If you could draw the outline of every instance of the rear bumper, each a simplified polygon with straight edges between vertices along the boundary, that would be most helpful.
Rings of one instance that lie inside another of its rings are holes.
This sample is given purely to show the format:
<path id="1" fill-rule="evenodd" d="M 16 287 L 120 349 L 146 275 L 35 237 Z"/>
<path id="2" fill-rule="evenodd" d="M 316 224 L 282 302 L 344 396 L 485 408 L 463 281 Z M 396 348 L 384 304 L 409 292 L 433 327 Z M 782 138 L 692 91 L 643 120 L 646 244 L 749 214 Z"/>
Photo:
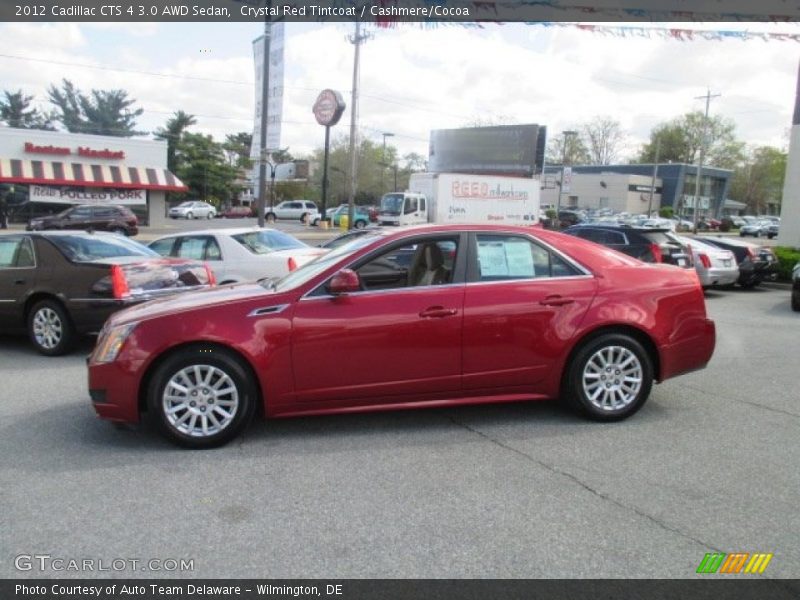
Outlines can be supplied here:
<path id="1" fill-rule="evenodd" d="M 716 335 L 714 322 L 710 319 L 702 319 L 693 325 L 693 331 L 678 342 L 660 348 L 661 367 L 659 380 L 663 381 L 684 373 L 704 368 L 711 359 L 715 346 Z"/>
<path id="2" fill-rule="evenodd" d="M 738 267 L 733 267 L 729 268 L 710 268 L 700 275 L 701 283 L 704 287 L 728 285 L 734 284 L 736 282 L 740 275 Z"/>
<path id="3" fill-rule="evenodd" d="M 135 423 L 139 421 L 138 395 L 139 383 L 138 369 L 140 365 L 129 363 L 88 364 L 88 388 L 93 407 L 99 417 L 116 422 Z"/>

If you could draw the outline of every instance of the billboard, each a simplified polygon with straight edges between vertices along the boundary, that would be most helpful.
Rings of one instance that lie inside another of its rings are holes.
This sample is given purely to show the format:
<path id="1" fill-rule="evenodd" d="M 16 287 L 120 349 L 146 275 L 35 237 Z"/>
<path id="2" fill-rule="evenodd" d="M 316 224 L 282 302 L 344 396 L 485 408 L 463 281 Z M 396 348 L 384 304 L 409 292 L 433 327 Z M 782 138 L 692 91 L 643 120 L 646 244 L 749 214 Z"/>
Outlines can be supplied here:
<path id="1" fill-rule="evenodd" d="M 434 130 L 430 134 L 428 172 L 448 172 L 482 174 L 492 174 L 525 177 L 539 176 L 542 172 L 546 139 L 546 127 L 535 124 L 480 127 L 454 129 Z"/>

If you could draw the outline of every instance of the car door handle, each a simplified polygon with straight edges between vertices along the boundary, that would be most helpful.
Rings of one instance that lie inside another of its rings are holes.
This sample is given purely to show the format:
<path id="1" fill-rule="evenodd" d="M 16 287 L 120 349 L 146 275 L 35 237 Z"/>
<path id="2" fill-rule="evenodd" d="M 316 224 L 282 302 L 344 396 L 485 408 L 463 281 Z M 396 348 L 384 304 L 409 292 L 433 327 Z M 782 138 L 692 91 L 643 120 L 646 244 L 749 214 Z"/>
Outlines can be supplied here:
<path id="1" fill-rule="evenodd" d="M 546 297 L 538 303 L 544 306 L 562 306 L 573 303 L 575 301 L 573 298 L 563 297 L 559 295 L 551 295 Z"/>
<path id="2" fill-rule="evenodd" d="M 14 281 L 15 286 L 16 285 L 22 285 L 26 283 L 26 280 L 22 279 L 18 279 Z"/>
<path id="3" fill-rule="evenodd" d="M 434 306 L 426 309 L 420 312 L 418 316 L 425 318 L 442 318 L 457 315 L 457 309 L 448 309 L 441 306 Z"/>

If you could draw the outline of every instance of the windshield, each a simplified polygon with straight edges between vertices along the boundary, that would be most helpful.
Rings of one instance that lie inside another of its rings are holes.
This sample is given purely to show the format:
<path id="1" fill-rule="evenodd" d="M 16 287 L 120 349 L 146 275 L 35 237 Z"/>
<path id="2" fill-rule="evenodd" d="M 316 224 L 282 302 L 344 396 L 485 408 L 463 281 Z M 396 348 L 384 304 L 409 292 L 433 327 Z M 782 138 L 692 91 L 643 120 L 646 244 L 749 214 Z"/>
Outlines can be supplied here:
<path id="1" fill-rule="evenodd" d="M 260 230 L 234 235 L 231 237 L 253 253 L 261 255 L 276 251 L 282 250 L 304 248 L 308 247 L 306 244 L 288 234 L 275 230 Z"/>
<path id="2" fill-rule="evenodd" d="M 381 200 L 381 212 L 388 214 L 392 214 L 397 215 L 401 214 L 404 196 L 403 194 L 385 194 Z"/>
<path id="3" fill-rule="evenodd" d="M 277 291 L 283 291 L 295 288 L 309 281 L 346 256 L 353 253 L 375 241 L 379 237 L 380 233 L 370 233 L 356 238 L 307 264 L 276 281 L 268 280 L 262 284 L 268 288 L 273 288 Z"/>
<path id="4" fill-rule="evenodd" d="M 63 235 L 47 237 L 56 246 L 72 261 L 82 262 L 114 257 L 136 256 L 151 257 L 160 255 L 154 251 L 132 240 L 119 236 Z"/>

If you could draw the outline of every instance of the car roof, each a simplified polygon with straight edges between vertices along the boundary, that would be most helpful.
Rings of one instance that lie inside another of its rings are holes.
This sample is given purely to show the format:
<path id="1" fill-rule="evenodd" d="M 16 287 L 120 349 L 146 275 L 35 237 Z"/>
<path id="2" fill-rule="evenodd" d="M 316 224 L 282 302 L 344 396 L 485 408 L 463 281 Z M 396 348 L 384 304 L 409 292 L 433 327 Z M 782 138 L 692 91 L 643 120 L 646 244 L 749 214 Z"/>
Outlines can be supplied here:
<path id="1" fill-rule="evenodd" d="M 631 231 L 643 233 L 662 232 L 671 232 L 671 230 L 667 228 L 653 227 L 645 227 L 633 226 L 622 223 L 579 223 L 564 230 L 566 231 L 584 229 L 600 229 L 614 231 L 621 231 L 619 230 Z"/>
<path id="2" fill-rule="evenodd" d="M 55 230 L 33 231 L 29 231 L 9 232 L 12 233 L 16 233 L 21 235 L 25 235 L 41 237 L 62 237 L 69 236 L 92 237 L 112 237 L 116 239 L 121 237 L 118 234 L 104 231 L 91 231 L 75 229 L 76 230 Z"/>
<path id="3" fill-rule="evenodd" d="M 152 241 L 176 237 L 195 235 L 235 235 L 245 233 L 265 231 L 263 232 L 275 232 L 284 233 L 292 237 L 291 234 L 272 228 L 253 226 L 248 227 L 205 229 L 176 232 L 160 236 Z"/>

